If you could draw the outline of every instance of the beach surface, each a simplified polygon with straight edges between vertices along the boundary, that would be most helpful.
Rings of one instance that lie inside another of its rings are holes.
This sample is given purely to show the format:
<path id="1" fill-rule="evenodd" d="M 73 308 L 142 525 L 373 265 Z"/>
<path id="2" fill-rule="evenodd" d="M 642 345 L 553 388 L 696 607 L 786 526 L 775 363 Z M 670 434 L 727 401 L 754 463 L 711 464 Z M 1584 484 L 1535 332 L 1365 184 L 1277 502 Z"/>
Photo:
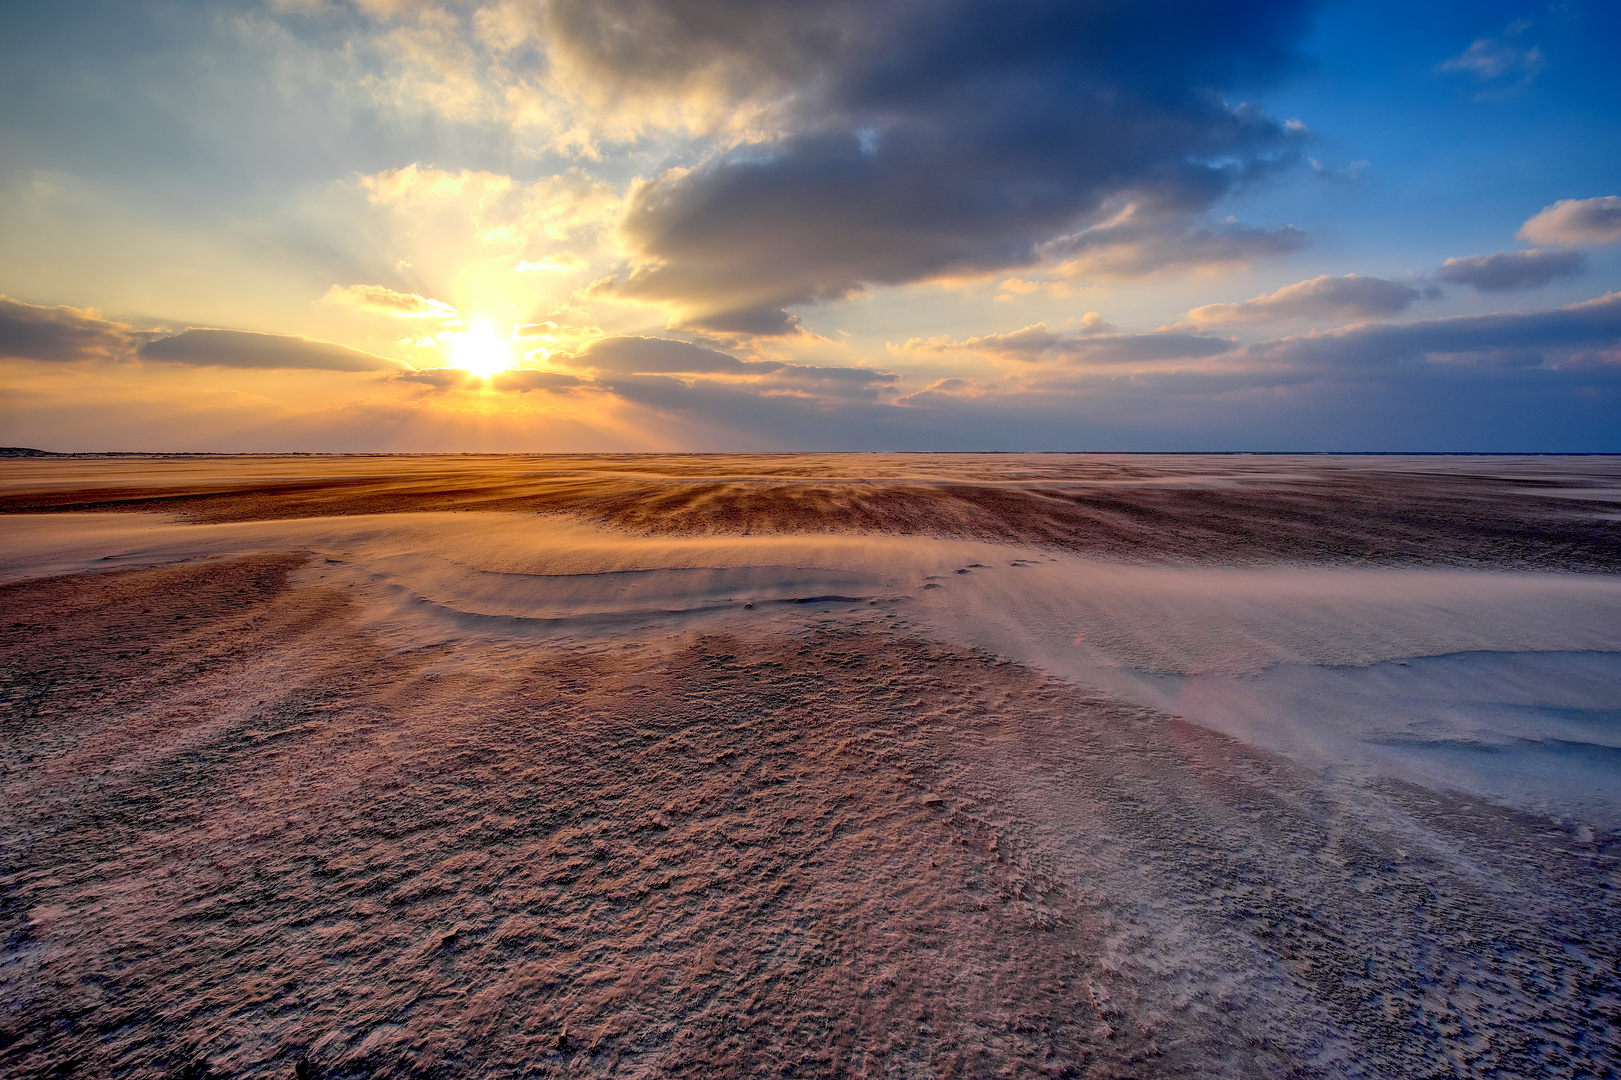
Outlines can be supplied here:
<path id="1" fill-rule="evenodd" d="M 1388 456 L 874 455 L 59 457 L 0 460 L 0 923 L 0 1074 L 27 1076 L 290 1076 L 300 1060 L 318 1076 L 931 1076 L 1256 1077 L 1607 1076 L 1621 1066 L 1621 458 Z"/>

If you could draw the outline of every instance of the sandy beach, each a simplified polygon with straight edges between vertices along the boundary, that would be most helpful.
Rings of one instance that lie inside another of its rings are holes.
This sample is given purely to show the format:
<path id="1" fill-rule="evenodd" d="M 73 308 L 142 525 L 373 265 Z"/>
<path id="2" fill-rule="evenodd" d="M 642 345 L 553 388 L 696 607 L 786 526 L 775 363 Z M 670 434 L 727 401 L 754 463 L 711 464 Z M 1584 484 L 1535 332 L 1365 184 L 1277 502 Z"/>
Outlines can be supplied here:
<path id="1" fill-rule="evenodd" d="M 248 1077 L 425 1077 L 611 1076 L 1578 1077 L 1621 1070 L 1621 458 L 1480 456 L 871 455 L 61 457 L 0 460 L 0 922 L 0 1073 L 11 1076 Z"/>

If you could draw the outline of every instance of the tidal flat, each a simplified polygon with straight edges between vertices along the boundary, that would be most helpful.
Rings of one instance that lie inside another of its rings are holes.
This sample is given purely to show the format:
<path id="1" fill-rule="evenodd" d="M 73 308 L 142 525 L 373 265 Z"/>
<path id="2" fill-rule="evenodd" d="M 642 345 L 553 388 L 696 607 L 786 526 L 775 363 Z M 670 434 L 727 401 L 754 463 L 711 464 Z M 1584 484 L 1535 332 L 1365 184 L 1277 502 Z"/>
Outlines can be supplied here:
<path id="1" fill-rule="evenodd" d="M 403 1077 L 625 1076 L 1606 1077 L 1621 1062 L 1621 457 L 962 454 L 763 455 L 73 456 L 0 460 L 0 1075 L 147 1077 Z"/>

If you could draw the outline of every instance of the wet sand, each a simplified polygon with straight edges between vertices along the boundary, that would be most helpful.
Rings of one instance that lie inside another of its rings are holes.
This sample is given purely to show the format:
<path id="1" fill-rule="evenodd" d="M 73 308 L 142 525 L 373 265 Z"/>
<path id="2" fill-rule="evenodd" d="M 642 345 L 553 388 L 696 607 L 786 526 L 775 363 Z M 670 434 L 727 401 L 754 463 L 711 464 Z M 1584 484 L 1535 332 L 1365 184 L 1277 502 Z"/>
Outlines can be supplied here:
<path id="1" fill-rule="evenodd" d="M 1600 699 L 1617 653 L 1615 459 L 869 457 L 61 460 L 0 466 L 7 554 L 0 590 L 3 1074 L 166 1077 L 204 1061 L 216 1076 L 289 1076 L 300 1059 L 325 1076 L 1601 1076 L 1621 1067 L 1619 837 L 1600 814 L 1535 808 L 1516 791 L 1353 760 L 1335 747 L 1286 756 L 1132 695 L 1133 680 L 1217 676 L 1254 687 L 1278 670 L 1341 678 L 1426 658 L 1537 655 L 1593 664 Z M 1057 654 L 1050 610 L 1081 611 L 1090 635 Z M 1585 761 L 1603 777 L 1607 736 L 1589 735 Z M 1294 698 L 1294 732 L 1312 731 L 1311 694 Z"/>

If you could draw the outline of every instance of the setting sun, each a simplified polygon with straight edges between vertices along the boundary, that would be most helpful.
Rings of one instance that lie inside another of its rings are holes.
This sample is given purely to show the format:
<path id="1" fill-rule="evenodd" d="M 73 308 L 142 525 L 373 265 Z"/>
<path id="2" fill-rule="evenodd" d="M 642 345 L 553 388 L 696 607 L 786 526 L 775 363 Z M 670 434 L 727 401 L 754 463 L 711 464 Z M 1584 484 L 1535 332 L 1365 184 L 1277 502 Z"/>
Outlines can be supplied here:
<path id="1" fill-rule="evenodd" d="M 486 378 L 512 367 L 512 358 L 509 344 L 486 322 L 476 322 L 471 329 L 459 336 L 451 346 L 451 359 L 454 364 L 481 378 Z"/>

